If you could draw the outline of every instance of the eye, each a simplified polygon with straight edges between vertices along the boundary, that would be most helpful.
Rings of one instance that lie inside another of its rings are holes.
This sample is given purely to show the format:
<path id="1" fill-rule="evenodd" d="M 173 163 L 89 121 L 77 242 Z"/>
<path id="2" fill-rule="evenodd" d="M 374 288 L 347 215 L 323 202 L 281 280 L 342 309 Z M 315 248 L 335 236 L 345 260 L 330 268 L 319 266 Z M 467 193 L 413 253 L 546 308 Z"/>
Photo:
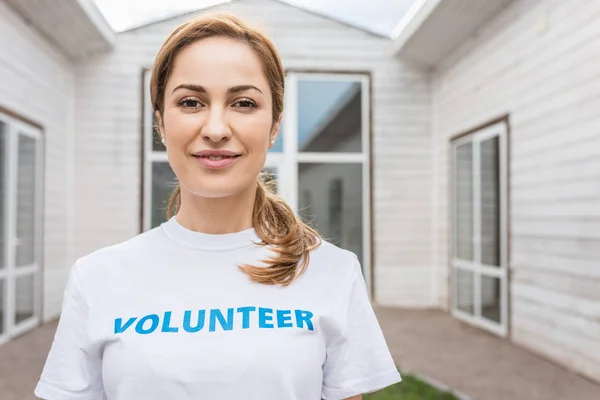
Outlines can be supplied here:
<path id="1" fill-rule="evenodd" d="M 199 102 L 199 101 L 192 98 L 185 98 L 180 101 L 179 104 L 181 107 L 190 109 L 199 108 L 203 105 Z"/>
<path id="2" fill-rule="evenodd" d="M 242 108 L 256 108 L 257 106 L 257 104 L 253 101 L 249 99 L 242 99 L 234 103 L 234 107 L 235 106 Z"/>

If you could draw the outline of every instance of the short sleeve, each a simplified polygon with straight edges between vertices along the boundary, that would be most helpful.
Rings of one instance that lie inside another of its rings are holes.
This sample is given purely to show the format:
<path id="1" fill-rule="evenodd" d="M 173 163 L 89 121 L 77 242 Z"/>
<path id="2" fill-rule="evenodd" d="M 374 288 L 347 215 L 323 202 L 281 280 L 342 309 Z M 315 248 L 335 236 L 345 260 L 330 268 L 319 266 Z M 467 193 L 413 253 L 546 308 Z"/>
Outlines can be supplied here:
<path id="1" fill-rule="evenodd" d="M 70 271 L 63 298 L 61 314 L 56 333 L 41 376 L 34 393 L 37 397 L 47 400 L 102 400 L 104 396 L 101 377 L 101 361 L 99 356 L 94 356 L 90 350 L 90 341 L 87 332 L 88 308 L 77 272 L 77 264 Z"/>
<path id="2" fill-rule="evenodd" d="M 354 396 L 374 392 L 401 381 L 401 377 L 392 358 L 385 339 L 370 302 L 359 262 L 355 257 L 354 273 L 350 286 L 350 292 L 347 302 L 344 306 L 346 314 L 345 319 L 345 327 L 340 337 L 327 348 L 327 355 L 323 373 L 323 380 L 322 397 L 326 400 L 335 400 L 344 399 Z"/>

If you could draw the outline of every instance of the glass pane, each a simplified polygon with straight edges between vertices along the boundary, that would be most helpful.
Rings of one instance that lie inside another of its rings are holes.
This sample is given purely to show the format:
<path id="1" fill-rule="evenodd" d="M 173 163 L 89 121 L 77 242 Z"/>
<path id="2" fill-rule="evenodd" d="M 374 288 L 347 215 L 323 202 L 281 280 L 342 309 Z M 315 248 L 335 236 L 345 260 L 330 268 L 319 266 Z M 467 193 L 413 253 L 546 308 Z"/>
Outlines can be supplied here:
<path id="1" fill-rule="evenodd" d="M 158 125 L 158 120 L 153 111 L 152 116 L 152 150 L 155 151 L 159 152 L 166 151 L 166 149 L 162 143 L 159 131 L 157 127 Z"/>
<path id="2" fill-rule="evenodd" d="M 458 309 L 472 315 L 474 312 L 474 280 L 472 272 L 463 270 L 457 268 L 455 271 L 455 276 L 456 280 L 455 284 L 456 288 L 456 305 Z"/>
<path id="3" fill-rule="evenodd" d="M 482 263 L 491 266 L 500 266 L 500 179 L 499 156 L 499 138 L 495 137 L 481 143 L 480 152 L 481 156 L 481 249 Z"/>
<path id="4" fill-rule="evenodd" d="M 34 293 L 34 274 L 17 277 L 15 285 L 16 289 L 15 314 L 15 325 L 32 317 L 33 317 Z"/>
<path id="5" fill-rule="evenodd" d="M 278 187 L 277 183 L 278 179 L 277 172 L 277 168 L 273 167 L 265 167 L 263 169 L 261 177 L 262 177 L 267 185 L 274 193 L 278 193 Z"/>
<path id="6" fill-rule="evenodd" d="M 6 195 L 6 184 L 5 180 L 7 156 L 6 152 L 8 147 L 7 144 L 7 132 L 6 125 L 0 121 L 0 269 L 4 269 L 4 257 L 6 244 L 5 237 L 5 206 L 4 202 Z M 2 312 L 2 308 L 0 306 L 0 312 Z M 1 292 L 0 290 L 0 301 L 1 299 Z M 0 323 L 2 323 L 1 317 L 0 319 Z"/>
<path id="7" fill-rule="evenodd" d="M 30 274 L 16 278 L 16 296 L 14 322 L 17 324 L 34 316 L 34 275 Z"/>
<path id="8" fill-rule="evenodd" d="M 4 334 L 5 332 L 4 320 L 5 316 L 5 306 L 6 302 L 4 297 L 6 292 L 5 285 L 5 280 L 0 279 L 0 336 Z"/>
<path id="9" fill-rule="evenodd" d="M 298 85 L 298 151 L 303 152 L 362 152 L 362 139 L 362 106 L 361 101 L 362 86 L 360 82 L 350 81 L 321 81 L 299 80 Z"/>
<path id="10" fill-rule="evenodd" d="M 467 260 L 473 260 L 474 255 L 473 240 L 473 181 L 472 174 L 473 166 L 472 143 L 466 143 L 456 148 L 455 184 L 456 190 L 455 198 L 456 200 L 455 208 L 456 218 L 456 243 L 455 256 L 460 259 Z"/>
<path id="11" fill-rule="evenodd" d="M 483 317 L 496 322 L 500 323 L 501 314 L 500 311 L 500 292 L 501 290 L 500 279 L 495 277 L 481 276 L 482 315 Z"/>
<path id="12" fill-rule="evenodd" d="M 36 215 L 35 211 L 36 191 L 36 140 L 30 137 L 23 135 L 19 135 L 18 152 L 17 187 L 17 213 L 16 218 L 17 244 L 16 251 L 17 261 L 17 266 L 30 265 L 35 262 L 36 238 Z"/>
<path id="13" fill-rule="evenodd" d="M 309 223 L 327 240 L 343 248 L 355 252 L 364 266 L 363 241 L 363 207 L 362 198 L 363 194 L 362 171 L 362 164 L 326 164 L 300 163 L 298 167 L 298 174 L 299 214 L 305 222 Z"/>
<path id="14" fill-rule="evenodd" d="M 168 162 L 154 162 L 152 168 L 152 176 L 151 219 L 151 227 L 153 228 L 158 226 L 162 223 L 166 221 L 166 210 L 170 196 L 177 184 L 176 177 Z"/>

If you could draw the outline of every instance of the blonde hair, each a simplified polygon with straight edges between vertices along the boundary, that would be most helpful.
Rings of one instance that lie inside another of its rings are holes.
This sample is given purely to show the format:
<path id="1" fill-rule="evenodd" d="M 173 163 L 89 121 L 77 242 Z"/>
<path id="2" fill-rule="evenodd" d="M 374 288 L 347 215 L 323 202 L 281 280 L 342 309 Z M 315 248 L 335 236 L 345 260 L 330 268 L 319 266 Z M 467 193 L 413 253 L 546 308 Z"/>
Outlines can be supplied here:
<path id="1" fill-rule="evenodd" d="M 153 109 L 163 115 L 165 88 L 170 76 L 176 55 L 186 46 L 208 37 L 223 36 L 238 40 L 248 45 L 262 61 L 264 72 L 269 84 L 273 99 L 272 114 L 274 123 L 278 121 L 283 111 L 285 73 L 279 56 L 272 41 L 257 28 L 252 26 L 233 14 L 220 12 L 221 13 L 202 14 L 181 25 L 171 33 L 159 50 L 152 69 L 150 87 Z M 320 244 L 322 239 L 318 233 L 299 218 L 284 200 L 275 193 L 261 174 L 257 180 L 257 187 L 253 215 L 253 226 L 262 241 L 261 245 L 269 245 L 275 253 L 274 257 L 263 260 L 264 268 L 245 264 L 239 267 L 250 276 L 252 281 L 265 284 L 279 284 L 287 286 L 303 273 L 308 265 L 310 252 Z M 181 189 L 178 185 L 173 192 L 167 206 L 167 217 L 170 218 L 179 211 L 181 199 Z"/>

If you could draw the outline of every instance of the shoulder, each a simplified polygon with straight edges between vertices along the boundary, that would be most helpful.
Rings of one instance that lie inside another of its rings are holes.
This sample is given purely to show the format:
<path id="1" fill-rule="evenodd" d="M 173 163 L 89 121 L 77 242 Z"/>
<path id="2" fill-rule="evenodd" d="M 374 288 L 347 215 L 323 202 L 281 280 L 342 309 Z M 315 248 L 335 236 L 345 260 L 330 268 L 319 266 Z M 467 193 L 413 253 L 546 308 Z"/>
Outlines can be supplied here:
<path id="1" fill-rule="evenodd" d="M 139 234 L 129 239 L 107 246 L 100 248 L 81 257 L 76 260 L 72 268 L 72 272 L 76 274 L 81 278 L 93 281 L 101 275 L 105 275 L 113 269 L 132 264 L 137 259 L 157 248 L 160 248 L 160 244 L 165 242 L 166 238 L 160 227 L 158 227 Z"/>
<path id="2" fill-rule="evenodd" d="M 312 250 L 310 254 L 311 260 L 316 262 L 342 266 L 342 268 L 353 267 L 358 262 L 357 255 L 353 252 L 342 248 L 325 240 L 321 240 L 319 246 Z"/>
<path id="3" fill-rule="evenodd" d="M 309 255 L 309 264 L 307 273 L 318 276 L 320 280 L 326 280 L 331 282 L 335 282 L 335 286 L 342 287 L 346 284 L 350 284 L 358 277 L 361 272 L 361 266 L 357 256 L 354 252 L 339 247 L 323 239 L 319 246 L 312 250 Z"/>

